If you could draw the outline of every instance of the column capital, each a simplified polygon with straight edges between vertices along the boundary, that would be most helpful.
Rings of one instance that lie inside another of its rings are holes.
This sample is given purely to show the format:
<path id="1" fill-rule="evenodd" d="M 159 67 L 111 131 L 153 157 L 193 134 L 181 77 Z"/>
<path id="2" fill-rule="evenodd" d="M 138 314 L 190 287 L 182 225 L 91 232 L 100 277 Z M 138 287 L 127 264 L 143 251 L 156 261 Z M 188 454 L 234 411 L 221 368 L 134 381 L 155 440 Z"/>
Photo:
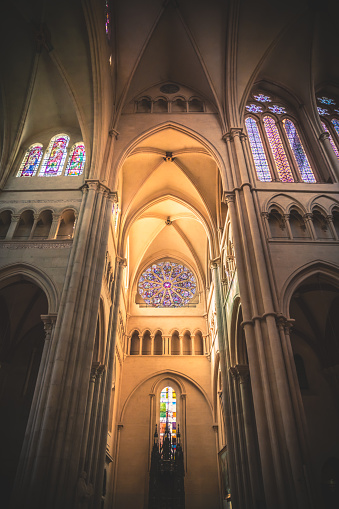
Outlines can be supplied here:
<path id="1" fill-rule="evenodd" d="M 212 269 L 216 269 L 219 265 L 220 267 L 221 261 L 221 260 L 220 256 L 212 260 L 210 260 L 210 268 Z"/>
<path id="2" fill-rule="evenodd" d="M 236 365 L 235 367 L 237 371 L 239 379 L 240 384 L 248 382 L 250 377 L 249 366 L 245 364 L 246 365 Z"/>
<path id="3" fill-rule="evenodd" d="M 115 129 L 113 128 L 109 130 L 109 136 L 113 137 L 117 140 L 120 133 Z"/>
<path id="4" fill-rule="evenodd" d="M 329 140 L 330 134 L 326 131 L 322 132 L 319 136 L 319 140 L 323 141 L 327 139 L 328 140 Z"/>
<path id="5" fill-rule="evenodd" d="M 98 369 L 100 365 L 100 363 L 98 362 L 92 362 L 91 370 L 90 375 L 90 382 L 94 383 L 96 379 L 98 373 Z"/>
<path id="6" fill-rule="evenodd" d="M 12 222 L 16 222 L 19 221 L 19 220 L 21 216 L 21 214 L 13 213 L 11 216 L 11 220 Z"/>
<path id="7" fill-rule="evenodd" d="M 127 259 L 123 257 L 120 257 L 119 254 L 116 258 L 119 265 L 120 266 L 124 268 L 127 266 Z"/>
<path id="8" fill-rule="evenodd" d="M 223 198 L 223 202 L 227 204 L 231 203 L 229 202 L 234 202 L 235 198 L 235 195 L 232 193 L 230 193 L 224 192 Z"/>
<path id="9" fill-rule="evenodd" d="M 303 219 L 306 221 L 312 221 L 314 216 L 313 217 L 313 213 L 307 213 L 303 215 Z"/>
<path id="10" fill-rule="evenodd" d="M 41 315 L 41 320 L 43 321 L 45 334 L 45 340 L 47 340 L 47 341 L 51 339 L 52 332 L 57 318 L 57 314 L 55 313 L 51 313 L 47 315 Z"/>

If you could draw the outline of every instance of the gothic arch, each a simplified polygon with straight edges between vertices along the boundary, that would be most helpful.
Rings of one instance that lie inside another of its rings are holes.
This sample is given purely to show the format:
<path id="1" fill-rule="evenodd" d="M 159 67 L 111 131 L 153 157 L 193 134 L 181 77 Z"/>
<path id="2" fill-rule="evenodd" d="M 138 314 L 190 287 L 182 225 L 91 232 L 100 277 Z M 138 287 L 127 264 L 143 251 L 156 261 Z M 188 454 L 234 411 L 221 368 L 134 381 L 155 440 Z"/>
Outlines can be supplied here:
<path id="1" fill-rule="evenodd" d="M 42 289 L 47 297 L 49 313 L 56 313 L 58 308 L 58 293 L 54 284 L 47 274 L 33 265 L 20 263 L 18 264 L 13 264 L 3 267 L 0 272 L 0 288 L 6 286 L 10 282 L 16 280 L 25 279 L 34 283 Z"/>

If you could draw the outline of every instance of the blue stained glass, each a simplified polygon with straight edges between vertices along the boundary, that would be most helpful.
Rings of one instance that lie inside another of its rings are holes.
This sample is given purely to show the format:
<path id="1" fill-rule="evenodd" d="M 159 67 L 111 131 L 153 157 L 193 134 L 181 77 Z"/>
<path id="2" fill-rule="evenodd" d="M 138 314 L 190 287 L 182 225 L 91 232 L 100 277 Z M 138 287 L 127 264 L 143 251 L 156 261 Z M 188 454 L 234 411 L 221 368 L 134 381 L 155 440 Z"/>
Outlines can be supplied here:
<path id="1" fill-rule="evenodd" d="M 254 104 L 251 104 L 246 106 L 247 111 L 254 113 L 258 113 L 263 112 L 263 111 L 262 107 Z"/>
<path id="2" fill-rule="evenodd" d="M 253 96 L 256 101 L 265 103 L 266 102 L 272 102 L 271 98 L 268 96 L 261 93 L 257 95 L 253 95 Z"/>
<path id="3" fill-rule="evenodd" d="M 174 450 L 176 447 L 176 418 L 177 414 L 176 401 L 176 393 L 172 387 L 166 386 L 168 387 L 163 388 L 160 395 L 160 421 L 159 436 L 160 442 L 162 445 L 166 427 L 167 426 L 171 434 L 172 439 L 172 443 Z"/>
<path id="4" fill-rule="evenodd" d="M 280 135 L 274 120 L 272 117 L 267 116 L 263 118 L 263 121 L 265 128 L 272 152 L 277 169 L 279 177 L 282 182 L 292 182 L 294 181 L 293 177 L 286 154 L 281 140 Z"/>
<path id="5" fill-rule="evenodd" d="M 331 121 L 338 136 L 339 136 L 339 120 L 337 119 L 332 119 L 332 121 Z"/>
<path id="6" fill-rule="evenodd" d="M 335 112 L 339 114 L 339 109 L 334 109 L 334 113 Z"/>
<path id="7" fill-rule="evenodd" d="M 329 134 L 329 140 L 334 151 L 338 159 L 339 159 L 339 152 L 337 147 L 331 135 L 329 130 L 324 122 L 321 123 L 324 130 L 325 131 Z"/>
<path id="8" fill-rule="evenodd" d="M 86 157 L 84 144 L 82 142 L 74 144 L 71 150 L 65 173 L 66 176 L 78 176 L 82 174 L 84 168 Z"/>
<path id="9" fill-rule="evenodd" d="M 37 143 L 30 146 L 25 155 L 18 172 L 17 177 L 21 176 L 26 177 L 34 176 L 36 173 L 40 163 L 43 154 L 42 145 Z"/>
<path id="10" fill-rule="evenodd" d="M 287 119 L 288 120 L 283 120 L 284 125 L 288 140 L 296 161 L 300 173 L 303 181 L 306 182 L 312 183 L 316 182 L 314 175 L 308 160 L 302 144 L 297 131 L 292 121 Z"/>
<path id="11" fill-rule="evenodd" d="M 328 110 L 323 108 L 317 107 L 317 108 L 319 115 L 329 115 L 329 111 Z"/>
<path id="12" fill-rule="evenodd" d="M 277 105 L 273 105 L 268 107 L 269 110 L 276 114 L 281 114 L 286 113 L 286 109 L 283 107 Z"/>
<path id="13" fill-rule="evenodd" d="M 69 142 L 69 137 L 66 135 L 58 135 L 52 138 L 42 163 L 40 171 L 38 176 L 57 176 L 61 175 L 65 160 L 67 152 L 67 146 Z"/>
<path id="14" fill-rule="evenodd" d="M 196 293 L 196 281 L 192 272 L 185 266 L 172 262 L 160 262 L 149 267 L 144 271 L 139 279 L 138 286 L 138 290 L 140 295 L 149 306 L 156 307 L 182 307 L 188 305 Z"/>
<path id="15" fill-rule="evenodd" d="M 330 105 L 335 105 L 336 103 L 332 98 L 328 98 L 324 96 L 323 97 L 319 97 L 317 98 L 320 103 Z"/>
<path id="16" fill-rule="evenodd" d="M 272 181 L 271 176 L 263 145 L 257 125 L 256 121 L 252 118 L 248 117 L 245 121 L 246 126 L 250 144 L 255 165 L 259 181 Z"/>

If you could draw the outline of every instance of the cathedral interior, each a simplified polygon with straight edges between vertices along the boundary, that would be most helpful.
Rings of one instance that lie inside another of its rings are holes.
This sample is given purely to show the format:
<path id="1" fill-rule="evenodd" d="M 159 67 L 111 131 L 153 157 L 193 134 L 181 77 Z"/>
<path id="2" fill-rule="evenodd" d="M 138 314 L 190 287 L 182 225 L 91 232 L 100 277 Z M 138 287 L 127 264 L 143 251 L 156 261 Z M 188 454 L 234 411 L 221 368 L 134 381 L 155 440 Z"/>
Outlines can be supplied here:
<path id="1" fill-rule="evenodd" d="M 0 20 L 0 506 L 5 509 L 335 509 L 339 507 L 339 128 L 338 3 L 334 0 L 287 0 L 283 2 L 231 0 L 21 0 L 1 2 Z"/>

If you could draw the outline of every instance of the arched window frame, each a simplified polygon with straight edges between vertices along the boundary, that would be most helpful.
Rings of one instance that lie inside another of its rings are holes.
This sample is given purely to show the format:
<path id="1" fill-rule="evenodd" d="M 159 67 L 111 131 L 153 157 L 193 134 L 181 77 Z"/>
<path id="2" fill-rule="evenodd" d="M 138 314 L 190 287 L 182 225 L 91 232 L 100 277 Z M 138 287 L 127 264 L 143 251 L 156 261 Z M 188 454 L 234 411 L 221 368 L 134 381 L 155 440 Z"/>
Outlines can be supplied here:
<path id="1" fill-rule="evenodd" d="M 40 143 L 34 143 L 27 149 L 24 156 L 18 172 L 16 176 L 19 177 L 30 177 L 35 176 L 37 172 L 41 162 L 43 155 L 43 145 Z M 31 153 L 35 148 L 39 148 L 41 151 L 39 158 L 35 166 L 35 168 L 32 174 L 33 175 L 22 175 L 23 172 L 26 164 L 31 154 Z"/>
<path id="2" fill-rule="evenodd" d="M 85 166 L 86 160 L 86 152 L 84 143 L 82 141 L 80 142 L 74 143 L 70 150 L 68 159 L 64 175 L 67 176 L 78 176 L 82 175 Z M 72 161 L 73 156 L 78 147 L 82 147 L 83 149 L 83 160 L 79 169 L 78 167 L 77 169 L 78 174 L 70 173 L 72 171 L 70 166 Z"/>
<path id="3" fill-rule="evenodd" d="M 268 109 L 268 105 L 275 105 L 287 109 L 285 105 L 272 97 L 271 101 L 266 103 L 257 101 L 253 98 L 258 92 L 254 92 L 248 104 L 254 104 L 262 108 L 262 112 L 249 112 L 245 114 L 245 120 L 251 116 L 256 122 L 257 126 L 259 132 L 273 182 L 274 181 L 282 182 L 279 176 L 276 164 L 269 141 L 263 121 L 264 117 L 268 117 L 272 118 L 277 128 L 278 132 L 291 172 L 293 178 L 293 182 L 310 183 L 302 179 L 295 156 L 288 140 L 283 121 L 288 119 L 293 123 L 296 130 L 304 151 L 306 155 L 316 182 L 319 182 L 319 177 L 315 170 L 315 166 L 313 162 L 312 157 L 297 120 L 289 113 L 276 114 Z M 259 180 L 257 169 L 256 170 L 251 144 L 250 151 L 254 166 L 256 179 Z"/>
<path id="4" fill-rule="evenodd" d="M 339 122 L 339 103 L 336 99 L 332 97 L 332 94 L 328 94 L 325 92 L 321 92 L 316 94 L 316 101 L 318 113 L 322 124 L 330 136 L 330 142 L 333 149 L 338 159 L 339 159 L 339 134 L 336 130 L 334 126 L 332 121 L 335 120 Z M 326 99 L 330 102 L 332 100 L 334 104 L 329 104 L 323 100 Z"/>
<path id="5" fill-rule="evenodd" d="M 52 137 L 50 141 L 42 161 L 38 175 L 40 177 L 56 177 L 62 175 L 67 155 L 67 149 L 70 139 L 68 135 L 64 133 L 60 133 Z M 50 158 L 54 143 L 57 139 L 63 137 L 67 140 L 66 144 L 64 148 L 62 157 L 57 173 L 54 175 L 50 175 L 45 173 L 48 162 Z"/>

